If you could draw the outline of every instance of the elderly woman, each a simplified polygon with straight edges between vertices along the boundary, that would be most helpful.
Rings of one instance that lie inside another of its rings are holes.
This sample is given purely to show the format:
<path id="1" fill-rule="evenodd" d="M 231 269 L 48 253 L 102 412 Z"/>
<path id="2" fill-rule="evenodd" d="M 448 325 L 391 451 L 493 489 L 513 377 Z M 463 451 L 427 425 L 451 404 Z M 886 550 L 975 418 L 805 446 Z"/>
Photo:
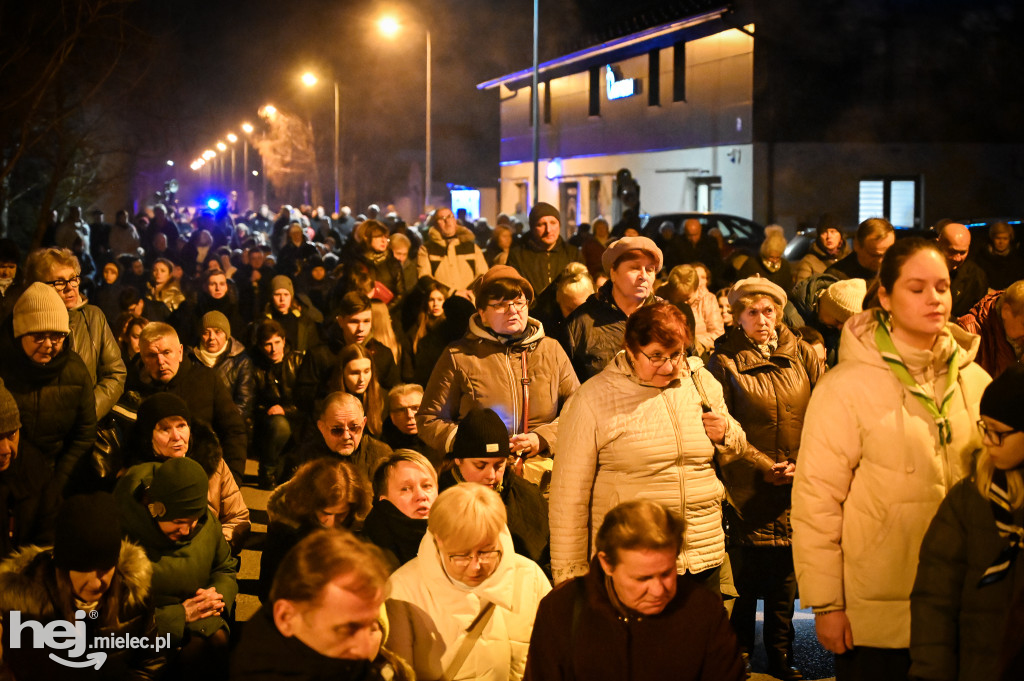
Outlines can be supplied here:
<path id="1" fill-rule="evenodd" d="M 280 486 L 271 494 L 267 507 L 270 520 L 260 563 L 259 595 L 265 603 L 278 566 L 292 547 L 315 530 L 323 528 L 340 528 L 351 529 L 364 518 L 369 510 L 371 494 L 369 484 L 352 464 L 334 459 L 319 458 L 302 465 L 288 482 Z"/>
<path id="2" fill-rule="evenodd" d="M 701 272 L 705 272 L 703 266 L 679 265 L 671 270 L 667 282 L 657 290 L 657 295 L 678 306 L 684 304 L 689 306 L 694 316 L 694 335 L 699 351 L 706 351 L 711 349 L 718 338 L 724 334 L 725 327 L 720 308 L 714 295 L 701 287 Z"/>
<path id="3" fill-rule="evenodd" d="M 534 617 L 541 599 L 551 588 L 537 564 L 515 553 L 507 528 L 504 504 L 492 490 L 479 485 L 459 485 L 441 493 L 431 510 L 427 532 L 420 544 L 417 557 L 397 570 L 389 580 L 390 596 L 386 604 L 391 627 L 388 647 L 411 664 L 418 679 L 485 679 L 497 681 L 522 678 Z"/>
<path id="4" fill-rule="evenodd" d="M 79 355 L 72 350 L 67 339 L 70 332 L 67 307 L 52 286 L 37 281 L 28 287 L 18 300 L 11 315 L 0 328 L 0 376 L 17 403 L 21 421 L 20 440 L 38 451 L 23 455 L 41 456 L 52 475 L 55 492 L 72 491 L 83 478 L 78 466 L 84 454 L 90 450 L 96 438 L 96 415 L 92 376 Z M 68 484 L 73 477 L 76 483 L 69 489 Z"/>
<path id="5" fill-rule="evenodd" d="M 238 555 L 251 530 L 250 514 L 239 489 L 224 459 L 219 440 L 209 425 L 193 421 L 187 405 L 178 395 L 164 392 L 150 396 L 141 403 L 129 443 L 130 464 L 149 462 L 160 462 L 177 457 L 188 457 L 201 464 L 208 477 L 208 504 L 211 511 L 219 520 L 222 531 L 234 554 Z"/>
<path id="6" fill-rule="evenodd" d="M 879 305 L 850 318 L 843 326 L 839 363 L 821 379 L 808 404 L 792 497 L 793 553 L 802 604 L 814 608 L 818 638 L 826 649 L 836 653 L 837 679 L 905 679 L 910 662 L 910 600 L 922 539 L 943 498 L 965 474 L 970 454 L 980 446 L 978 403 L 990 377 L 973 362 L 980 341 L 948 322 L 951 306 L 950 279 L 944 256 L 935 243 L 917 238 L 899 239 L 884 255 L 879 273 Z"/>
<path id="7" fill-rule="evenodd" d="M 127 373 L 117 341 L 102 311 L 97 307 L 89 304 L 80 293 L 81 267 L 75 255 L 67 249 L 50 248 L 33 252 L 25 263 L 29 282 L 41 282 L 54 287 L 68 311 L 71 332 L 69 338 L 71 349 L 79 355 L 85 363 L 93 380 L 97 418 L 102 419 L 117 402 L 124 390 Z"/>
<path id="8" fill-rule="evenodd" d="M 748 448 L 741 426 L 729 416 L 720 386 L 696 358 L 687 360 L 684 349 L 690 342 L 684 314 L 668 302 L 640 307 L 628 320 L 625 331 L 625 347 L 601 373 L 587 381 L 571 398 L 562 416 L 550 495 L 550 511 L 552 571 L 556 584 L 588 573 L 595 550 L 595 534 L 607 512 L 620 502 L 640 498 L 657 501 L 684 519 L 686 527 L 683 547 L 678 555 L 676 567 L 718 594 L 725 549 L 721 504 L 725 491 L 714 470 L 715 461 L 724 466 L 745 454 Z M 774 463 L 762 455 L 754 463 L 767 471 Z"/>
<path id="9" fill-rule="evenodd" d="M 422 454 L 409 449 L 399 449 L 380 463 L 375 471 L 373 483 L 373 506 L 364 523 L 363 536 L 384 551 L 393 567 L 399 567 L 415 557 L 422 539 L 427 530 L 427 520 L 432 506 L 438 495 L 438 484 L 437 473 L 433 466 Z"/>
<path id="10" fill-rule="evenodd" d="M 251 434 L 253 422 L 254 382 L 252 361 L 244 345 L 232 335 L 232 328 L 227 317 L 219 311 L 210 311 L 202 316 L 200 343 L 192 349 L 189 358 L 195 365 L 205 366 L 214 370 L 224 379 L 224 383 L 228 386 L 233 402 Z"/>
<path id="11" fill-rule="evenodd" d="M 420 438 L 437 451 L 450 452 L 459 423 L 475 407 L 491 408 L 500 415 L 508 430 L 511 453 L 524 459 L 548 453 L 556 442 L 558 415 L 562 405 L 580 385 L 567 356 L 558 342 L 545 336 L 543 326 L 527 315 L 527 308 L 535 295 L 531 284 L 511 267 L 499 265 L 490 269 L 481 279 L 476 290 L 476 313 L 471 319 L 466 337 L 448 346 L 435 367 L 427 384 L 417 421 Z"/>
<path id="12" fill-rule="evenodd" d="M 617 505 L 605 516 L 596 538 L 597 550 L 589 574 L 551 592 L 541 602 L 531 640 L 525 678 L 529 681 L 652 679 L 737 681 L 746 678 L 736 642 L 719 599 L 676 573 L 676 558 L 683 545 L 683 522 L 655 501 L 636 500 Z"/>
<path id="13" fill-rule="evenodd" d="M 745 278 L 759 275 L 770 280 L 786 291 L 791 289 L 794 283 L 792 266 L 783 256 L 787 243 L 780 226 L 769 226 L 766 230 L 766 237 L 760 248 L 759 253 L 756 257 L 748 257 L 738 272 L 738 278 Z"/>
<path id="14" fill-rule="evenodd" d="M 769 664 L 768 673 L 780 679 L 802 678 L 791 667 L 793 636 L 792 621 L 796 591 L 796 579 L 792 562 L 790 512 L 792 477 L 800 447 L 800 436 L 811 391 L 820 376 L 822 366 L 811 347 L 782 323 L 782 310 L 786 302 L 786 292 L 761 276 L 739 280 L 729 293 L 732 316 L 740 325 L 718 340 L 707 367 L 721 385 L 728 410 L 743 427 L 750 444 L 774 460 L 780 473 L 767 479 L 750 468 L 738 465 L 725 466 L 720 470 L 731 503 L 725 507 L 730 558 L 738 595 L 731 617 L 744 655 L 753 653 L 756 603 L 759 598 L 765 600 L 763 636 Z"/>

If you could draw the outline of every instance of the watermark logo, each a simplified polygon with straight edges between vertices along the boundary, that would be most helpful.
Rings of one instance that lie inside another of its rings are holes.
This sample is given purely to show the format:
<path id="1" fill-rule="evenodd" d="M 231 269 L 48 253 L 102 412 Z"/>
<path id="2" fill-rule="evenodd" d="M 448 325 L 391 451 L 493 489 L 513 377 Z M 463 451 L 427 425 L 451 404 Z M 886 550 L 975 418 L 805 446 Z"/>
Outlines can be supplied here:
<path id="1" fill-rule="evenodd" d="M 104 649 L 154 649 L 158 652 L 170 648 L 170 635 L 157 636 L 153 638 L 111 634 L 95 637 L 91 645 L 88 640 L 85 618 L 96 619 L 100 614 L 95 610 L 90 611 L 76 610 L 74 622 L 56 620 L 46 624 L 30 619 L 23 620 L 20 611 L 11 611 L 7 626 L 10 638 L 10 648 L 15 649 L 23 647 L 22 634 L 28 632 L 31 636 L 30 648 L 66 651 L 65 658 L 52 652 L 48 655 L 51 660 L 66 667 L 79 668 L 93 667 L 98 671 L 106 661 L 108 656 Z"/>

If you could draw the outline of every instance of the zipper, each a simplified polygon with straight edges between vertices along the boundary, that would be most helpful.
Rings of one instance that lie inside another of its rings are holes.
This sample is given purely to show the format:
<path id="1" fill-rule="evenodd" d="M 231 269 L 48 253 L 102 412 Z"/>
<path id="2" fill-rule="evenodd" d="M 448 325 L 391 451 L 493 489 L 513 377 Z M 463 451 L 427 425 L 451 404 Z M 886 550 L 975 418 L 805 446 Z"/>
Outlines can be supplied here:
<path id="1" fill-rule="evenodd" d="M 659 395 L 663 402 L 669 417 L 676 443 L 676 458 L 677 474 L 679 481 L 680 509 L 680 514 L 684 522 L 687 523 L 686 514 L 685 476 L 683 473 L 683 457 L 682 453 L 683 445 L 677 421 L 673 413 L 668 399 L 665 395 L 665 391 L 661 390 Z M 684 550 L 682 554 L 686 569 L 690 568 Z"/>
<path id="2" fill-rule="evenodd" d="M 510 394 L 512 398 L 512 435 L 518 434 L 520 417 L 519 419 L 519 409 L 517 399 L 517 392 L 515 386 L 515 374 L 512 369 L 511 362 L 511 357 L 512 345 L 507 345 L 505 349 L 506 369 L 510 387 Z"/>

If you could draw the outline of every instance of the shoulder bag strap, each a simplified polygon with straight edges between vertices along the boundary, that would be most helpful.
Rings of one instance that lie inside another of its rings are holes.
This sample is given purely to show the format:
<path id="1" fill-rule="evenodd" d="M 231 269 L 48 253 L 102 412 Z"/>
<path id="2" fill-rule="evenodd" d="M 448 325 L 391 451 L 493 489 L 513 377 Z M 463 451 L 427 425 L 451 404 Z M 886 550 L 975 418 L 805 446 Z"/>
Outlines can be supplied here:
<path id="1" fill-rule="evenodd" d="M 495 607 L 493 603 L 487 602 L 467 630 L 467 634 L 452 660 L 446 668 L 442 677 L 443 681 L 453 681 L 481 635 L 492 615 Z"/>

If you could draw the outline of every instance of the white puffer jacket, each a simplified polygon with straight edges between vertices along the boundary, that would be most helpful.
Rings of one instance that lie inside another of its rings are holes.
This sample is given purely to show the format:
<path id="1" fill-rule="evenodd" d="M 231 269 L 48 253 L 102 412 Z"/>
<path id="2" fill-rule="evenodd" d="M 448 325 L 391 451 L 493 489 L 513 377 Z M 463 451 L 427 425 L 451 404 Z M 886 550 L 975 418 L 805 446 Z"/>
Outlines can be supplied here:
<path id="1" fill-rule="evenodd" d="M 389 579 L 390 592 L 386 605 L 390 628 L 387 647 L 412 665 L 418 680 L 429 681 L 440 679 L 464 640 L 466 631 L 488 601 L 496 604 L 492 616 L 454 679 L 493 681 L 517 680 L 522 678 L 535 616 L 541 599 L 551 590 L 551 585 L 536 563 L 516 553 L 507 527 L 500 535 L 503 556 L 495 572 L 479 586 L 471 587 L 452 582 L 444 571 L 432 534 L 428 531 L 421 541 L 417 557 L 400 567 Z"/>
<path id="2" fill-rule="evenodd" d="M 721 565 L 725 555 L 721 505 L 725 492 L 712 464 L 716 455 L 726 460 L 738 456 L 747 446 L 742 428 L 730 417 L 724 446 L 716 447 L 708 438 L 703 427 L 700 396 L 687 370 L 678 382 L 664 389 L 641 383 L 622 350 L 602 372 L 584 383 L 562 411 L 550 495 L 550 517 L 552 572 L 556 583 L 588 573 L 596 534 L 607 512 L 622 502 L 641 498 L 661 503 L 685 520 L 684 546 L 677 563 L 678 571 L 695 573 Z M 697 358 L 689 358 L 689 371 L 696 371 L 715 413 L 728 415 L 720 385 Z"/>
<path id="3" fill-rule="evenodd" d="M 947 491 L 969 471 L 969 456 L 982 444 L 976 425 L 980 398 L 991 377 L 973 361 L 980 339 L 950 324 L 932 353 L 897 346 L 909 370 L 923 387 L 941 391 L 946 384 L 945 358 L 955 342 L 960 348 L 959 381 L 950 406 L 952 443 L 939 445 L 937 425 L 921 403 L 905 388 L 883 360 L 873 338 L 877 325 L 871 309 L 848 320 L 842 332 L 839 363 L 818 382 L 807 409 L 792 499 L 793 554 L 802 602 L 820 612 L 844 609 L 850 621 L 855 645 L 885 648 L 907 648 L 910 642 L 910 598 L 923 536 Z"/>

